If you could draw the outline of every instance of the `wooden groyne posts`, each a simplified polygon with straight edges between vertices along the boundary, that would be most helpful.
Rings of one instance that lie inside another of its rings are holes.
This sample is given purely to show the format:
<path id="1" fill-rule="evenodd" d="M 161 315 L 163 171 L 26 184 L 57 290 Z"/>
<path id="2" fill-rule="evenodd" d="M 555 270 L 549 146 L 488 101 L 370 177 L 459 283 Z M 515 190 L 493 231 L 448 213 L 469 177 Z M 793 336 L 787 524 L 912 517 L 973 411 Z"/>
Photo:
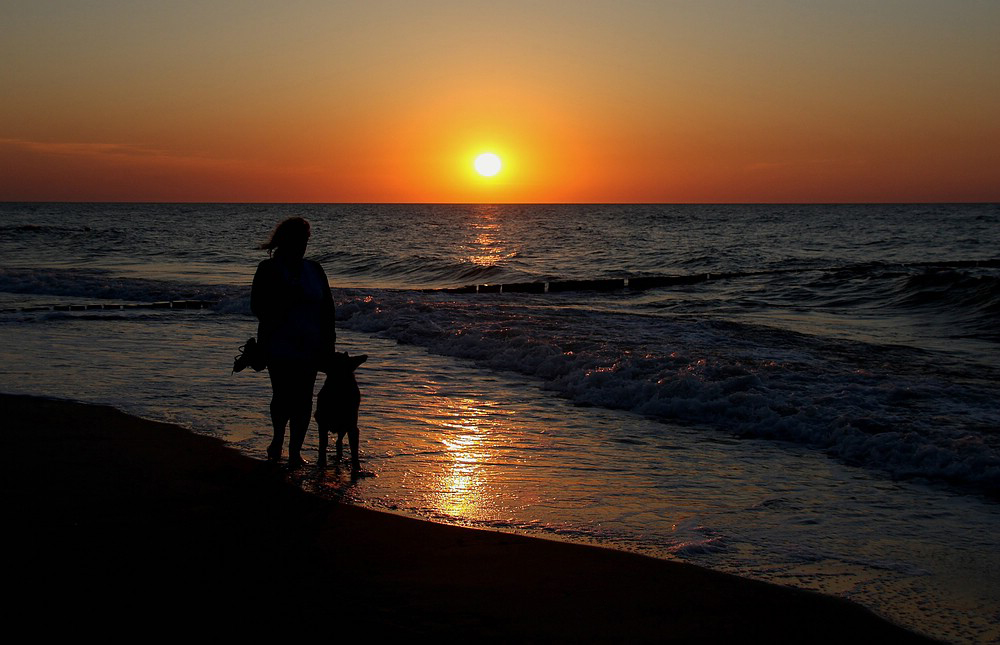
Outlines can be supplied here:
<path id="1" fill-rule="evenodd" d="M 217 301 L 201 300 L 177 300 L 173 301 L 160 301 L 148 303 L 104 303 L 70 304 L 37 305 L 25 307 L 0 310 L 5 313 L 20 312 L 39 312 L 52 311 L 63 312 L 70 311 L 74 312 L 96 310 L 125 310 L 148 309 L 182 309 L 187 310 L 208 308 L 215 305 Z"/>
<path id="2" fill-rule="evenodd" d="M 735 277 L 746 274 L 728 273 L 706 273 L 691 275 L 574 280 L 497 284 L 469 285 L 455 288 L 429 289 L 424 291 L 451 293 L 552 293 L 579 291 L 645 290 L 654 288 L 695 284 L 710 280 Z"/>

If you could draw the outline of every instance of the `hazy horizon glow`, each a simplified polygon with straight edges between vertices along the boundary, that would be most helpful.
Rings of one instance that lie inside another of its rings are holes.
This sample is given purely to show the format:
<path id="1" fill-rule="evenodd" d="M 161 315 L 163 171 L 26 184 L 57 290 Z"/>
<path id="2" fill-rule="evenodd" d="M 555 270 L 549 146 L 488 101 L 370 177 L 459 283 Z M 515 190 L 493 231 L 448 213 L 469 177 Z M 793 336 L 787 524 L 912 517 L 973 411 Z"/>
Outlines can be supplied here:
<path id="1" fill-rule="evenodd" d="M 3 101 L 0 105 L 0 200 L 313 202 L 845 202 L 1000 201 L 1000 38 L 1000 3 L 886 0 L 878 3 L 716 0 L 703 2 L 404 2 L 332 3 L 316 0 L 147 3 L 15 0 L 9 4 L 0 31 Z M 503 159 L 503 171 L 486 182 L 469 168 L 476 155 L 488 149 Z"/>

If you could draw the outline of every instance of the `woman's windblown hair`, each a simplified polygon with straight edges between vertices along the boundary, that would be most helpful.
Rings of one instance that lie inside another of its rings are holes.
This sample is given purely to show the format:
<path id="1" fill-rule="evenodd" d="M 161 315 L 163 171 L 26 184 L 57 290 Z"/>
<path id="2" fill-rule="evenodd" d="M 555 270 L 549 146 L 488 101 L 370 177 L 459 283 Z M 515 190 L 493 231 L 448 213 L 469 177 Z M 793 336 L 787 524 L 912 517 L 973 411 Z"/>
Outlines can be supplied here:
<path id="1" fill-rule="evenodd" d="M 272 233 L 269 240 L 257 247 L 262 250 L 266 250 L 270 253 L 279 248 L 286 246 L 304 245 L 310 236 L 311 226 L 307 219 L 300 217 L 290 217 L 280 222 L 276 227 Z"/>

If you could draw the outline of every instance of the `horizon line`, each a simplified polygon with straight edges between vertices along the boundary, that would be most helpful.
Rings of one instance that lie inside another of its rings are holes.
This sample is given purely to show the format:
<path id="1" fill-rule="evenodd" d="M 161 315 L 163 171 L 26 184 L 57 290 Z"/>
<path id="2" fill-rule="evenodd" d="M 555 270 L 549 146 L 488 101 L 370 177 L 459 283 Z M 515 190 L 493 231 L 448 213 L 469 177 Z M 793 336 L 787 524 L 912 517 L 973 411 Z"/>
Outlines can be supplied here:
<path id="1" fill-rule="evenodd" d="M 341 206 L 362 205 L 425 206 L 617 206 L 633 205 L 638 206 L 660 206 L 783 205 L 787 206 L 852 205 L 978 205 L 1000 204 L 1000 200 L 996 201 L 970 200 L 928 200 L 906 201 L 889 200 L 885 201 L 763 201 L 759 202 L 723 201 L 672 202 L 644 201 L 517 202 L 445 202 L 339 201 L 250 201 L 238 200 L 234 201 L 196 200 L 0 200 L 0 204 L 136 204 L 159 205 L 319 205 Z"/>

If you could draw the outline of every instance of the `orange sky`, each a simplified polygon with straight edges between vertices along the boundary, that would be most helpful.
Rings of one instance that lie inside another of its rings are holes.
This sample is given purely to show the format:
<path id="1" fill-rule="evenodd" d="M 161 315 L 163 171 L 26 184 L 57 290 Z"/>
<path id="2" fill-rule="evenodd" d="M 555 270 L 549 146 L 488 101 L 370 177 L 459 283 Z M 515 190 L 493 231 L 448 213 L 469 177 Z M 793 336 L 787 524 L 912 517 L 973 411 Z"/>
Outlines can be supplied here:
<path id="1" fill-rule="evenodd" d="M 169 2 L 15 0 L 0 25 L 0 200 L 428 202 L 723 202 L 1000 201 L 1000 3 L 940 1 L 702 2 L 397 2 L 333 3 L 320 0 Z M 487 149 L 503 157 L 504 171 L 488 181 L 473 174 L 472 159 Z"/>

